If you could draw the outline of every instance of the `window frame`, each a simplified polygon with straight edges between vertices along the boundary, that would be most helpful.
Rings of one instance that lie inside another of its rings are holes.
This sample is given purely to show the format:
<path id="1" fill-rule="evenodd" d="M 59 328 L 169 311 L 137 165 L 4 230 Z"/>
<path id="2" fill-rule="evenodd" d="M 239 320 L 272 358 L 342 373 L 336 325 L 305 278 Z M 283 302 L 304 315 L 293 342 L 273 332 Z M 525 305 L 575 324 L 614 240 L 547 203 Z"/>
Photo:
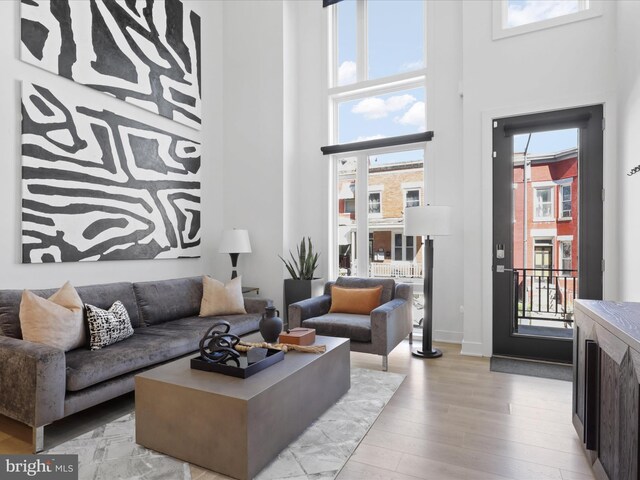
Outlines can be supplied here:
<path id="1" fill-rule="evenodd" d="M 561 276 L 570 276 L 573 269 L 573 259 L 572 240 L 558 240 L 558 251 L 559 265 L 561 272 Z M 564 251 L 564 245 L 569 243 L 569 256 L 565 258 Z M 570 263 L 570 269 L 564 269 L 564 263 L 567 259 Z"/>
<path id="2" fill-rule="evenodd" d="M 344 85 L 338 85 L 338 77 L 339 65 L 337 65 L 338 53 L 338 38 L 337 34 L 338 16 L 338 9 L 337 4 L 330 7 L 330 16 L 329 35 L 330 41 L 328 83 L 330 91 L 351 90 L 354 85 L 360 85 L 364 88 L 374 87 L 381 84 L 386 84 L 392 81 L 401 81 L 426 75 L 427 65 L 427 1 L 424 6 L 423 33 L 423 68 L 374 79 L 367 78 L 368 72 L 368 45 L 367 4 L 368 0 L 354 0 L 356 4 L 356 82 Z"/>
<path id="3" fill-rule="evenodd" d="M 563 221 L 568 221 L 572 220 L 573 204 L 573 200 L 572 196 L 573 192 L 572 187 L 572 183 L 565 183 L 563 184 L 559 184 L 558 189 L 558 220 Z M 569 188 L 569 200 L 568 200 L 570 207 L 568 216 L 564 216 L 564 205 L 565 201 L 563 197 L 564 189 Z"/>
<path id="4" fill-rule="evenodd" d="M 374 188 L 369 187 L 368 192 L 367 215 L 371 218 L 381 218 L 383 215 L 382 189 Z M 371 199 L 372 195 L 378 195 L 378 212 L 371 212 L 371 206 L 372 204 Z"/>
<path id="5" fill-rule="evenodd" d="M 602 0 L 578 0 L 582 3 L 586 3 L 587 7 L 577 12 L 513 27 L 505 27 L 508 9 L 508 0 L 493 0 L 493 40 L 498 40 L 515 36 L 534 32 L 590 19 L 602 16 L 603 12 L 603 4 Z"/>
<path id="6" fill-rule="evenodd" d="M 362 256 L 357 252 L 368 252 L 369 242 L 369 218 L 379 218 L 378 214 L 368 214 L 368 203 L 369 193 L 383 192 L 380 185 L 369 185 L 369 169 L 368 160 L 369 156 L 406 151 L 423 150 L 424 159 L 423 168 L 425 186 L 417 188 L 422 188 L 421 200 L 426 201 L 426 185 L 430 180 L 428 173 L 429 169 L 427 155 L 427 143 L 420 143 L 358 151 L 331 155 L 330 192 L 330 211 L 329 218 L 330 226 L 329 230 L 330 240 L 329 254 L 330 262 L 328 270 L 330 278 L 337 278 L 339 274 L 339 233 L 338 229 L 339 213 L 338 185 L 339 175 L 338 163 L 344 158 L 356 158 L 355 185 L 355 204 L 356 208 L 355 217 L 356 244 L 354 248 L 356 272 L 368 271 L 369 254 Z M 381 212 L 382 208 L 382 194 L 381 196 Z"/>
<path id="7" fill-rule="evenodd" d="M 424 13 L 424 49 L 423 68 L 376 79 L 364 79 L 367 72 L 366 64 L 368 57 L 366 35 L 366 0 L 356 0 L 361 6 L 357 7 L 356 18 L 357 39 L 356 64 L 356 82 L 345 85 L 338 85 L 337 44 L 337 9 L 335 5 L 327 8 L 326 22 L 327 48 L 326 52 L 327 118 L 328 144 L 336 144 L 339 130 L 339 118 L 338 103 L 368 96 L 375 96 L 413 88 L 423 88 L 425 92 L 425 106 L 426 126 L 430 124 L 431 116 L 428 108 L 430 95 L 433 89 L 433 82 L 427 75 L 428 67 L 427 56 L 431 32 L 427 21 L 430 16 L 429 12 L 433 7 L 429 2 L 425 2 Z M 397 146 L 383 147 L 331 155 L 329 165 L 329 195 L 329 223 L 328 274 L 330 278 L 337 278 L 339 274 L 339 263 L 338 200 L 337 196 L 338 178 L 338 163 L 342 158 L 356 157 L 356 204 L 355 223 L 356 239 L 355 252 L 368 252 L 369 233 L 368 216 L 368 169 L 367 158 L 371 155 L 423 149 L 423 166 L 424 176 L 421 200 L 423 205 L 427 203 L 433 180 L 429 174 L 434 155 L 426 149 L 427 141 Z M 367 272 L 369 254 L 355 254 L 355 266 L 357 272 Z"/>
<path id="8" fill-rule="evenodd" d="M 422 189 L 419 187 L 403 187 L 404 192 L 403 199 L 403 209 L 409 208 L 422 205 Z M 418 204 L 416 205 L 412 205 L 411 207 L 407 204 L 409 191 L 410 192 L 417 192 L 418 194 Z"/>
<path id="9" fill-rule="evenodd" d="M 534 190 L 533 195 L 533 222 L 551 222 L 555 221 L 555 205 L 554 196 L 555 198 L 554 186 L 546 185 L 544 186 L 534 186 L 533 189 Z M 551 211 L 549 216 L 541 217 L 537 215 L 538 209 L 538 191 L 543 190 L 550 190 L 549 201 L 543 203 L 551 203 Z"/>

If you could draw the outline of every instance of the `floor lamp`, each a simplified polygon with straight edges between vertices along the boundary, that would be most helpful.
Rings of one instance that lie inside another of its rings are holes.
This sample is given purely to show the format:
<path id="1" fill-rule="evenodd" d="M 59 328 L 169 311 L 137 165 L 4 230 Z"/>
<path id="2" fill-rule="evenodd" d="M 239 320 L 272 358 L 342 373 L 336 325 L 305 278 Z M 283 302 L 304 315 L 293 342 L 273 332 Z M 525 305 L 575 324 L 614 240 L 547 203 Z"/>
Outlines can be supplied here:
<path id="1" fill-rule="evenodd" d="M 450 207 L 444 206 L 420 206 L 405 208 L 404 231 L 405 236 L 422 236 L 424 240 L 423 256 L 424 260 L 424 308 L 422 348 L 412 348 L 412 355 L 423 358 L 436 358 L 442 356 L 442 351 L 432 348 L 433 276 L 433 236 L 450 235 Z"/>
<path id="2" fill-rule="evenodd" d="M 224 231 L 221 240 L 219 248 L 219 253 L 227 253 L 230 255 L 232 266 L 232 274 L 231 278 L 233 279 L 237 277 L 237 272 L 236 270 L 238 257 L 240 253 L 251 253 L 251 248 L 248 231 L 241 229 L 230 230 Z"/>

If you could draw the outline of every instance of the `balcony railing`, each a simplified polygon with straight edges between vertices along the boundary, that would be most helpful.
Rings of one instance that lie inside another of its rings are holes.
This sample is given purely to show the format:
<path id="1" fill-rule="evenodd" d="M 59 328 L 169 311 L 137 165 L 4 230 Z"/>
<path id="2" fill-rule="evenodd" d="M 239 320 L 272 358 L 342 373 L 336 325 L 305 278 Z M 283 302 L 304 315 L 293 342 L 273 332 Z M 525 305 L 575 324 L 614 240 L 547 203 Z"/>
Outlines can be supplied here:
<path id="1" fill-rule="evenodd" d="M 577 270 L 549 269 L 513 269 L 515 308 L 514 331 L 517 331 L 521 319 L 554 321 L 563 323 L 568 327 L 573 321 L 574 301 L 578 292 Z"/>
<path id="2" fill-rule="evenodd" d="M 422 265 L 418 263 L 399 261 L 394 261 L 389 263 L 371 263 L 369 275 L 371 277 L 382 277 L 405 278 L 422 278 Z"/>

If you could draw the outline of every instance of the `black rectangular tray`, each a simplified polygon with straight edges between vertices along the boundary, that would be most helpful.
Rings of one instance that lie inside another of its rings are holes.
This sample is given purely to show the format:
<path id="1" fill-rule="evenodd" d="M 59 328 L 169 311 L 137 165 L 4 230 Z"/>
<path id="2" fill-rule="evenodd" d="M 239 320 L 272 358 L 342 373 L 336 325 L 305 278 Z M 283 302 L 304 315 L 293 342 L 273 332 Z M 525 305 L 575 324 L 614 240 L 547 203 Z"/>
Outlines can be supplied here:
<path id="1" fill-rule="evenodd" d="M 271 349 L 267 349 L 266 357 L 254 363 L 248 364 L 246 353 L 240 356 L 240 367 L 224 364 L 210 362 L 204 359 L 200 356 L 191 359 L 191 368 L 206 371 L 219 373 L 239 378 L 247 378 L 255 374 L 280 361 L 284 358 L 285 352 L 280 350 Z"/>

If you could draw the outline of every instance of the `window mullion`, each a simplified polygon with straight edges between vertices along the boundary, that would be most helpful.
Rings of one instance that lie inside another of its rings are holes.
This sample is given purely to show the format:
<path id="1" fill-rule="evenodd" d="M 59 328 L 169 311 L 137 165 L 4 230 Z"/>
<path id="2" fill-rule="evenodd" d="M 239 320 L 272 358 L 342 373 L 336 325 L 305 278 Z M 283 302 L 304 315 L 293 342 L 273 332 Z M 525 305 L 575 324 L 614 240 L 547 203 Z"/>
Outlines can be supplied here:
<path id="1" fill-rule="evenodd" d="M 369 237 L 368 224 L 368 168 L 367 155 L 361 154 L 357 156 L 356 181 L 356 216 L 357 238 L 356 242 L 357 254 L 357 262 L 356 267 L 358 276 L 363 277 L 368 277 L 368 241 Z"/>
<path id="2" fill-rule="evenodd" d="M 367 48 L 368 50 L 367 41 L 367 16 L 366 11 L 367 9 L 366 0 L 358 0 L 357 5 L 357 36 L 356 67 L 357 81 L 361 82 L 367 79 Z"/>

